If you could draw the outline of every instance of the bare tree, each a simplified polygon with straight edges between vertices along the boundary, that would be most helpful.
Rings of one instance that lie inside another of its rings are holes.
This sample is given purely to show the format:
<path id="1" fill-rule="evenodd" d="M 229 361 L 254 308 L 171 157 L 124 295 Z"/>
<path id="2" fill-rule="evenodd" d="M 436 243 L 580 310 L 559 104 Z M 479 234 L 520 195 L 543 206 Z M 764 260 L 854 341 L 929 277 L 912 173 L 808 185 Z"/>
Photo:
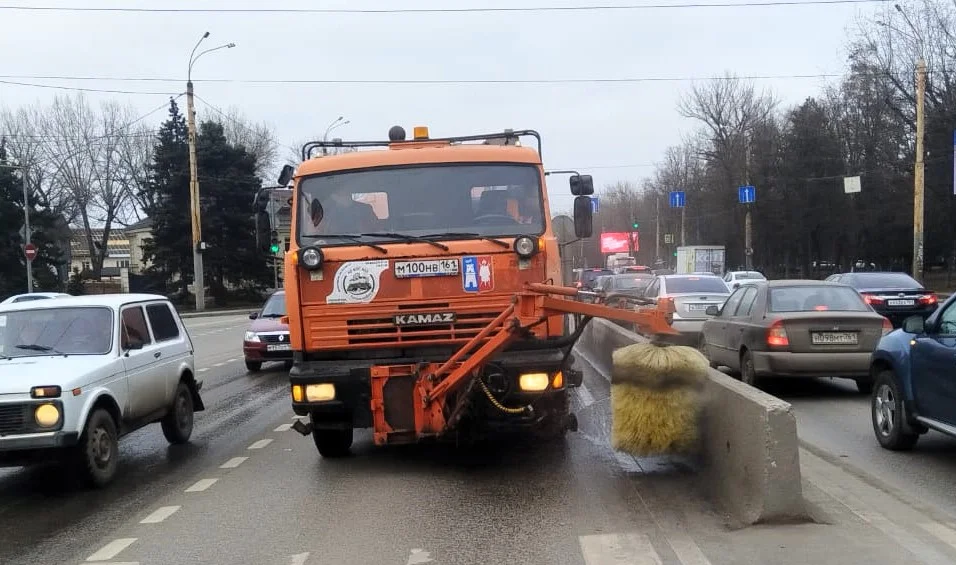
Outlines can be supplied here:
<path id="1" fill-rule="evenodd" d="M 257 174 L 263 179 L 269 179 L 277 174 L 277 162 L 279 154 L 279 146 L 273 128 L 265 122 L 256 122 L 246 117 L 242 111 L 234 106 L 222 111 L 214 109 L 217 114 L 216 120 L 222 123 L 227 142 L 235 146 L 242 146 L 256 158 Z"/>

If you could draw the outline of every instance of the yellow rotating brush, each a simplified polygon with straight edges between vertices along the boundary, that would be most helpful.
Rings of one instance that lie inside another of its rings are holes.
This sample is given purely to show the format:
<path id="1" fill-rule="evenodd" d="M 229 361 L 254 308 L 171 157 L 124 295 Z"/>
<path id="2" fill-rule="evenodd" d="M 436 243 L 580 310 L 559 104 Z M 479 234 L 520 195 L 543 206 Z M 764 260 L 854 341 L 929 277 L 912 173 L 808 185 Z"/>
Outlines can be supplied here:
<path id="1" fill-rule="evenodd" d="M 612 354 L 611 387 L 611 401 L 613 421 L 611 442 L 614 449 L 641 456 L 686 451 L 695 445 L 697 437 L 697 425 L 703 390 L 709 367 L 707 359 L 696 349 L 685 346 L 671 346 L 653 343 L 638 343 L 618 349 Z"/>

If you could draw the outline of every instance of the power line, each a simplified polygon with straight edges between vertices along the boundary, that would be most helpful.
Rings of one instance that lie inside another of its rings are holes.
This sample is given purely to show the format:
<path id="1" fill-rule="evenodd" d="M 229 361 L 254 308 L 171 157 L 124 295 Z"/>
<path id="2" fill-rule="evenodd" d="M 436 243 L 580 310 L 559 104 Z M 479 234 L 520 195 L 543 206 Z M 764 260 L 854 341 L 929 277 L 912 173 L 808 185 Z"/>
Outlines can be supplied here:
<path id="1" fill-rule="evenodd" d="M 106 89 L 66 86 L 60 85 L 48 85 L 15 81 L 7 80 L 0 80 L 0 84 L 4 84 L 14 86 L 18 86 L 64 90 L 102 93 L 125 94 L 165 95 L 174 95 L 178 93 L 172 92 L 142 91 L 134 91 L 110 89 Z"/>
<path id="2" fill-rule="evenodd" d="M 568 78 L 494 79 L 239 79 L 229 78 L 195 79 L 195 83 L 218 83 L 276 85 L 433 85 L 462 85 L 539 84 L 543 85 L 564 84 L 620 83 L 674 82 L 710 81 L 715 80 L 771 80 L 794 79 L 820 79 L 842 77 L 845 73 L 814 73 L 808 74 L 717 75 L 713 76 L 673 76 Z M 11 82 L 10 79 L 27 80 L 57 80 L 119 82 L 155 82 L 182 83 L 182 78 L 61 75 L 0 75 L 0 83 L 7 83 L 52 88 L 66 88 L 84 90 L 79 88 Z M 174 94 L 165 92 L 121 91 L 101 90 L 105 92 L 113 92 L 139 94 Z"/>
<path id="3" fill-rule="evenodd" d="M 626 11 L 666 9 L 752 7 L 803 6 L 885 3 L 889 0 L 780 0 L 776 1 L 743 1 L 711 3 L 640 4 L 614 5 L 545 6 L 513 7 L 426 8 L 392 8 L 370 9 L 348 8 L 158 8 L 47 6 L 0 5 L 0 10 L 46 12 L 103 12 L 126 13 L 221 13 L 244 14 L 362 14 L 366 15 L 383 14 L 461 14 L 484 13 L 524 13 Z"/>

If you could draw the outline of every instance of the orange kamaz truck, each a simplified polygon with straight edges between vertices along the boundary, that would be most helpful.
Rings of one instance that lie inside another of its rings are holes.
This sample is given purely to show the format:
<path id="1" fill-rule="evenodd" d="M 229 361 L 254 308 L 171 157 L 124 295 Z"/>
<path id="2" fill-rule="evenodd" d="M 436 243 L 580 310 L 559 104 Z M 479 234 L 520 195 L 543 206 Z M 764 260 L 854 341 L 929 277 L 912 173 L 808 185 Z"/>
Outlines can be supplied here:
<path id="1" fill-rule="evenodd" d="M 607 316 L 606 307 L 571 300 L 577 290 L 562 287 L 558 246 L 552 232 L 539 133 L 528 130 L 459 137 L 431 138 L 426 127 L 416 127 L 411 140 L 398 125 L 390 130 L 387 141 L 313 142 L 304 145 L 299 167 L 284 166 L 278 184 L 292 187 L 291 243 L 284 256 L 284 280 L 294 364 L 289 374 L 293 411 L 309 420 L 296 422 L 295 429 L 304 435 L 311 434 L 321 455 L 331 457 L 348 453 L 355 429 L 371 428 L 375 444 L 411 443 L 430 439 L 471 440 L 507 432 L 520 432 L 551 439 L 577 427 L 569 406 L 569 387 L 580 385 L 581 375 L 570 368 L 570 351 L 587 316 Z M 570 177 L 570 189 L 575 196 L 574 224 L 578 238 L 591 236 L 591 177 L 577 174 Z M 623 311 L 613 317 L 665 327 L 664 318 Z M 269 216 L 260 209 L 257 224 L 259 247 L 269 248 Z M 333 146 L 353 150 L 328 157 L 315 150 Z M 565 325 L 568 313 L 580 315 L 576 332 Z M 524 140 L 534 140 L 535 148 L 522 145 Z"/>

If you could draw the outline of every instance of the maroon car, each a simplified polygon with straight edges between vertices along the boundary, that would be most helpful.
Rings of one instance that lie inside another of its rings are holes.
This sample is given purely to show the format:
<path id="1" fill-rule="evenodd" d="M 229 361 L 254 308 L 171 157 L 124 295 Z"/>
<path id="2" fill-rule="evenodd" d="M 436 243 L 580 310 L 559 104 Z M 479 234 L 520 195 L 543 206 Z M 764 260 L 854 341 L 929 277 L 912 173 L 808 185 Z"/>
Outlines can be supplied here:
<path id="1" fill-rule="evenodd" d="M 277 291 L 271 295 L 265 303 L 261 311 L 252 313 L 248 316 L 253 321 L 244 336 L 243 345 L 244 360 L 248 370 L 254 372 L 261 370 L 263 362 L 274 361 L 284 361 L 287 367 L 292 367 L 292 352 L 289 337 L 289 327 L 281 322 L 280 318 L 286 315 L 285 291 Z"/>

